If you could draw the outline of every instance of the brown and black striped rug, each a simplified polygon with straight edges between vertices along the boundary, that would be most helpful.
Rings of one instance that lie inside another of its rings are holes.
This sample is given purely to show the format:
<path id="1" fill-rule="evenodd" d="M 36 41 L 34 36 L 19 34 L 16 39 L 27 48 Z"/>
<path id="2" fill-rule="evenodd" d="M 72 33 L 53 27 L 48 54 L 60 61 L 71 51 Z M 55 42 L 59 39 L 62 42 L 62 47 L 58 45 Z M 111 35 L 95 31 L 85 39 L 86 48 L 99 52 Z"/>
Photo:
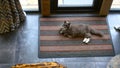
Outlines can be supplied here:
<path id="1" fill-rule="evenodd" d="M 106 19 L 105 17 L 61 17 L 59 18 L 40 18 L 40 34 L 39 55 L 40 58 L 58 58 L 63 57 L 61 58 L 70 57 L 80 57 L 85 56 L 83 57 L 100 56 L 113 56 L 114 54 L 114 49 L 112 45 L 112 43 L 109 32 Z M 69 21 L 73 24 L 77 24 L 81 23 L 88 24 L 94 28 L 99 30 L 103 32 L 104 33 L 104 37 L 100 38 L 102 37 L 92 36 L 91 42 L 88 44 L 84 44 L 82 43 L 82 39 L 79 38 L 75 39 L 71 39 L 63 37 L 59 35 L 58 31 L 65 20 L 67 20 Z"/>

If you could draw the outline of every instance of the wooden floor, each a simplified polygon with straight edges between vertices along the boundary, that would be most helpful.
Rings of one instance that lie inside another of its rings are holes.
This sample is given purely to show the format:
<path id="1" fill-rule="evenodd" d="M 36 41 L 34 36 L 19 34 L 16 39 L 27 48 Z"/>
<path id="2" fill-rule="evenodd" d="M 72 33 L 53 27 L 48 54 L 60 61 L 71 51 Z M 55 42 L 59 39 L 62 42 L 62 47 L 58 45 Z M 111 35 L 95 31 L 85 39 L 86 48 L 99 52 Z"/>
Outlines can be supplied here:
<path id="1" fill-rule="evenodd" d="M 38 14 L 27 14 L 26 20 L 16 31 L 12 32 L 9 33 L 4 35 L 0 35 L 0 68 L 10 68 L 10 66 L 19 63 L 29 63 L 46 62 L 55 61 L 60 63 L 66 66 L 67 66 L 67 68 L 98 68 L 106 68 L 107 63 L 108 63 L 113 56 L 99 57 L 87 57 L 71 58 L 48 58 L 46 59 L 42 58 L 38 58 L 38 37 L 39 39 L 38 33 L 40 21 L 39 22 L 40 15 Z M 114 48 L 116 55 L 119 54 L 120 54 L 120 36 L 119 32 L 115 31 L 113 27 L 117 25 L 120 25 L 120 14 L 114 13 L 116 14 L 109 14 L 107 17 L 108 22 L 109 22 L 110 27 L 110 31 L 114 47 Z M 61 15 L 55 15 L 58 16 L 63 16 Z"/>

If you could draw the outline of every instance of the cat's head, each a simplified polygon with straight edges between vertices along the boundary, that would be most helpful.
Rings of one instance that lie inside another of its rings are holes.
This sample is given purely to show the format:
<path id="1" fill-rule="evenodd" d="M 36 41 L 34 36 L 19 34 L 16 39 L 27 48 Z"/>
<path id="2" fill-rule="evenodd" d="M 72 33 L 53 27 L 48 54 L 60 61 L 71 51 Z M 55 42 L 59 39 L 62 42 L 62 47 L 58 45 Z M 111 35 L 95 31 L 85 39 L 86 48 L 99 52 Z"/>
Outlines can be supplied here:
<path id="1" fill-rule="evenodd" d="M 64 21 L 64 24 L 62 26 L 67 29 L 69 29 L 71 24 L 69 21 Z"/>

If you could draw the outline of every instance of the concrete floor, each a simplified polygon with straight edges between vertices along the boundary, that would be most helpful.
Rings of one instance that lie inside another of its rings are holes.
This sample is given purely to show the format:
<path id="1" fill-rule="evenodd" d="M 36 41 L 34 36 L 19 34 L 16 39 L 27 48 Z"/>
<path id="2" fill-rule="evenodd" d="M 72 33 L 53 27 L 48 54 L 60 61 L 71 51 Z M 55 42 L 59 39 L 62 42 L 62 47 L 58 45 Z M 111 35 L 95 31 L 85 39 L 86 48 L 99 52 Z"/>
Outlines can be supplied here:
<path id="1" fill-rule="evenodd" d="M 39 22 L 40 15 L 38 14 L 27 14 L 26 21 L 22 24 L 21 25 L 16 31 L 8 33 L 9 34 L 0 35 L 0 68 L 9 68 L 13 65 L 19 63 L 33 63 L 44 62 L 48 62 L 55 61 L 60 63 L 66 66 L 68 67 L 66 68 L 89 68 L 87 67 L 92 68 L 106 68 L 107 64 L 110 60 L 112 58 L 111 56 L 99 57 L 87 57 L 71 58 L 52 58 L 42 59 L 38 58 L 38 40 L 39 42 L 38 37 L 39 39 L 38 33 L 40 21 Z M 109 14 L 107 17 L 107 21 L 108 19 L 111 34 L 114 48 L 115 50 L 116 55 L 119 54 L 120 54 L 120 45 L 119 47 L 120 41 L 120 36 L 119 32 L 115 31 L 113 27 L 117 25 L 120 25 L 120 14 L 116 14 L 118 13 L 114 14 Z"/>

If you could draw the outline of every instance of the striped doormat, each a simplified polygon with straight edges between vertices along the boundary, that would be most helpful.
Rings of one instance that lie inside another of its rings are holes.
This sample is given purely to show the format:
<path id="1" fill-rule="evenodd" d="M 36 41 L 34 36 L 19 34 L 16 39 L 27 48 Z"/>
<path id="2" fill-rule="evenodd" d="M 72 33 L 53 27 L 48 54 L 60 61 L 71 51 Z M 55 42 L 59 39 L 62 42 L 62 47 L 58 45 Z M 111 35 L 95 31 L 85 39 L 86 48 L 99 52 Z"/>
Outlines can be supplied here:
<path id="1" fill-rule="evenodd" d="M 39 43 L 40 41 L 39 48 L 39 57 L 42 58 L 57 58 L 74 57 L 82 57 L 82 56 L 86 57 L 90 57 L 93 56 L 91 57 L 104 56 L 113 56 L 114 54 L 114 49 L 112 45 L 112 43 L 109 32 L 106 19 L 105 17 L 61 17 L 59 18 L 40 18 L 40 39 Z M 70 39 L 59 35 L 58 31 L 65 20 L 67 20 L 71 22 L 73 24 L 77 24 L 81 23 L 88 24 L 92 27 L 101 31 L 104 33 L 104 37 L 98 37 L 93 35 L 91 40 L 89 44 L 84 44 L 82 43 L 82 39 L 80 38 L 74 39 Z"/>

